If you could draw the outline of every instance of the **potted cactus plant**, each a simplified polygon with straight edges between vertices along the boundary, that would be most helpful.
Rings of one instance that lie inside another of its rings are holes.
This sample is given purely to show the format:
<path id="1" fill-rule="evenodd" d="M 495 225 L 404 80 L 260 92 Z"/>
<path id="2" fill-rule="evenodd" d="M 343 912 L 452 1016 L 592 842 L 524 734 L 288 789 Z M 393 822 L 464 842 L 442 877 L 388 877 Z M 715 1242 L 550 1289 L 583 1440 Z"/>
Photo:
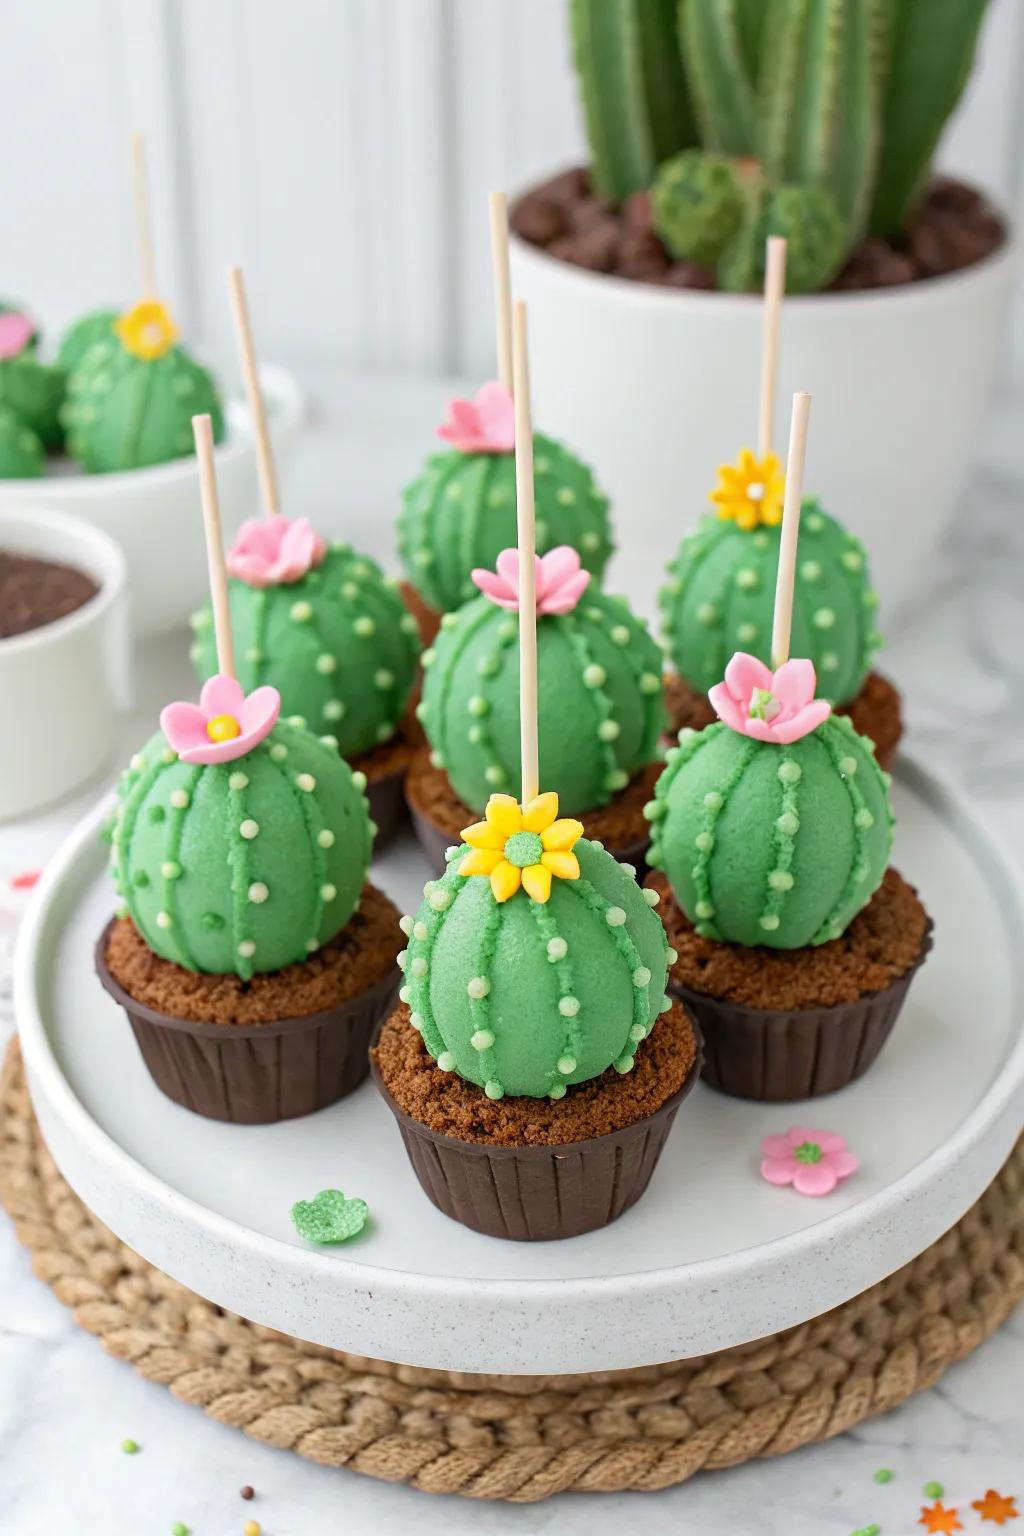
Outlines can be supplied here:
<path id="1" fill-rule="evenodd" d="M 755 416 L 765 236 L 785 234 L 789 249 L 780 386 L 812 389 L 818 426 L 810 474 L 840 515 L 869 544 L 887 549 L 878 572 L 883 599 L 905 596 L 961 493 L 994 368 L 1000 315 L 1013 269 L 1005 222 L 979 192 L 932 175 L 933 154 L 970 71 L 987 0 L 571 0 L 567 7 L 591 162 L 523 195 L 513 212 L 513 276 L 535 319 L 536 396 L 545 420 L 595 462 L 622 515 L 641 531 L 620 560 L 618 579 L 636 600 L 650 599 L 649 555 L 703 510 L 716 465 Z"/>

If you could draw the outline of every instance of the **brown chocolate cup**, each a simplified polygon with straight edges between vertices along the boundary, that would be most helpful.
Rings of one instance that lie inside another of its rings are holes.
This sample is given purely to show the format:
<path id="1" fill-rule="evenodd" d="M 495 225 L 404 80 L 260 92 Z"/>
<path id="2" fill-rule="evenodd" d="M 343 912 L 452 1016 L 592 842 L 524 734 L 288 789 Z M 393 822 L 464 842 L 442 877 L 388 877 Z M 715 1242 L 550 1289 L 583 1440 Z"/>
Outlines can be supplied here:
<path id="1" fill-rule="evenodd" d="M 698 1049 L 690 1071 L 680 1088 L 654 1114 L 603 1136 L 556 1146 L 514 1146 L 464 1141 L 440 1133 L 402 1111 L 388 1090 L 376 1061 L 370 1063 L 375 1085 L 396 1120 L 412 1167 L 426 1195 L 443 1214 L 484 1235 L 518 1241 L 561 1240 L 604 1227 L 635 1203 L 645 1191 L 680 1106 L 697 1081 L 701 1066 L 700 1031 L 695 1028 Z"/>
<path id="2" fill-rule="evenodd" d="M 303 1116 L 330 1105 L 353 1091 L 367 1076 L 369 1047 L 376 1028 L 390 1010 L 401 978 L 398 968 L 355 998 L 316 1014 L 251 1025 L 194 1022 L 165 1014 L 133 999 L 112 976 L 105 959 L 113 919 L 104 929 L 95 948 L 95 966 L 102 984 L 126 1013 L 142 1057 L 157 1087 L 171 1100 L 206 1118 L 241 1124 L 265 1124 Z"/>
<path id="3" fill-rule="evenodd" d="M 906 973 L 884 989 L 849 1002 L 818 1008 L 779 1010 L 751 1007 L 701 993 L 668 978 L 668 990 L 696 1017 L 704 1038 L 703 1083 L 729 1096 L 764 1102 L 784 1102 L 808 1099 L 839 1090 L 862 1075 L 876 1059 L 894 1027 L 914 976 L 932 947 L 932 923 L 929 918 L 918 960 Z"/>

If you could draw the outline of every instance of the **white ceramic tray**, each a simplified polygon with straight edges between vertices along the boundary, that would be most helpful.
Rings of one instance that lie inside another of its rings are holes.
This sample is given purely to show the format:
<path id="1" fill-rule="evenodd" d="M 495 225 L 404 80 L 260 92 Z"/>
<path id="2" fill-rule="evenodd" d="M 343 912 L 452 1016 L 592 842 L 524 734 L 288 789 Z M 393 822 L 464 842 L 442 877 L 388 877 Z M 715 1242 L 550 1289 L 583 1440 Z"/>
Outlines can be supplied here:
<path id="1" fill-rule="evenodd" d="M 1024 1117 L 1024 1035 L 1021 1009 L 1023 933 L 1019 880 L 961 801 L 916 767 L 903 763 L 896 778 L 897 864 L 921 887 L 936 923 L 936 948 L 918 975 L 893 1037 L 866 1079 L 814 1105 L 766 1107 L 730 1100 L 700 1087 L 684 1105 L 648 1191 L 636 1207 L 607 1229 L 562 1243 L 516 1244 L 481 1237 L 447 1220 L 425 1199 L 408 1166 L 394 1122 L 369 1083 L 341 1104 L 302 1121 L 249 1129 L 203 1121 L 162 1098 L 144 1070 L 124 1017 L 93 976 L 92 949 L 113 902 L 97 837 L 103 806 L 76 830 L 43 878 L 24 926 L 16 970 L 16 1004 L 32 1096 L 48 1145 L 67 1180 L 104 1222 L 145 1257 L 204 1296 L 247 1317 L 317 1343 L 425 1367 L 512 1373 L 581 1371 L 638 1365 L 720 1349 L 798 1323 L 868 1287 L 927 1247 L 970 1206 L 1007 1157 Z M 862 1170 L 826 1200 L 809 1200 L 763 1183 L 757 1172 L 760 1137 L 797 1121 L 839 1129 L 862 1160 Z M 347 1247 L 320 1251 L 302 1244 L 289 1223 L 290 1204 L 329 1185 L 369 1200 L 373 1226 Z M 374 876 L 408 911 L 429 871 L 412 843 L 401 843 L 379 860 Z"/>

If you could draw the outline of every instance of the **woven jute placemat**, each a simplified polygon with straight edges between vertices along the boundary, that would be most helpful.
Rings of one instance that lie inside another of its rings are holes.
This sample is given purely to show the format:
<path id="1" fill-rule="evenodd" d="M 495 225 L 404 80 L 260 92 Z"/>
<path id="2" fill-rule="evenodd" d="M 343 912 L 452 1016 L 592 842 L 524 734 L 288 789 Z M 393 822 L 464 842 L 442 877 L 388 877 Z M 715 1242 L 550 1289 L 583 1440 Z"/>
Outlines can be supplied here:
<path id="1" fill-rule="evenodd" d="M 0 1082 L 0 1197 L 39 1276 L 107 1350 L 180 1398 L 254 1438 L 319 1462 L 433 1492 L 527 1503 L 565 1491 L 653 1490 L 683 1482 L 697 1472 L 775 1455 L 836 1435 L 924 1390 L 998 1328 L 1024 1294 L 1024 1138 L 983 1197 L 960 1222 L 920 1257 L 874 1288 L 811 1322 L 764 1340 L 713 1355 L 638 1370 L 561 1377 L 487 1377 L 421 1370 L 334 1352 L 295 1340 L 226 1313 L 169 1279 L 116 1239 L 70 1191 L 47 1153 L 34 1118 L 16 1045 L 10 1048 Z"/>

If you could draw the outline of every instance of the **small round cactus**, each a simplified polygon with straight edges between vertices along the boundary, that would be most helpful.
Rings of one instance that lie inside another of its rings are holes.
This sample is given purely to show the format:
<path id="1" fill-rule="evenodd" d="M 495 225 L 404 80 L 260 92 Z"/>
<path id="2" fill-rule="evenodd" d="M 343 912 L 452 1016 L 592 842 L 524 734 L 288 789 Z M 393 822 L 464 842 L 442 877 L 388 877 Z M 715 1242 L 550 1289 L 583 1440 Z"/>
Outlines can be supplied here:
<path id="1" fill-rule="evenodd" d="M 228 584 L 238 675 L 246 691 L 267 683 L 279 689 L 284 715 L 301 717 L 312 730 L 333 736 L 343 757 L 354 757 L 393 737 L 401 721 L 415 677 L 419 649 L 418 626 L 377 564 L 338 542 L 298 580 L 258 587 L 233 577 Z M 212 616 L 209 608 L 193 615 L 193 662 L 204 680 L 218 670 Z"/>
<path id="2" fill-rule="evenodd" d="M 720 287 L 733 292 L 756 291 L 763 286 L 766 243 L 770 235 L 786 237 L 786 292 L 793 294 L 816 292 L 826 287 L 841 267 L 847 249 L 846 228 L 835 198 L 822 187 L 785 185 L 775 188 L 758 188 L 748 194 L 743 223 L 719 261 L 717 272 Z"/>
<path id="3" fill-rule="evenodd" d="M 458 849 L 441 879 L 429 882 L 418 914 L 402 920 L 409 946 L 399 958 L 406 977 L 401 995 L 427 1048 L 443 1071 L 454 1071 L 495 1100 L 505 1095 L 562 1098 L 567 1086 L 593 1079 L 613 1064 L 620 1073 L 632 1069 L 635 1051 L 669 1003 L 664 994 L 668 957 L 664 929 L 630 871 L 598 845 L 582 839 L 580 823 L 557 820 L 557 797 L 543 794 L 522 812 L 508 796 L 493 797 L 486 822 L 464 834 L 478 846 Z M 543 901 L 527 893 L 530 862 L 547 856 L 554 866 Z M 505 865 L 524 878 L 507 881 L 502 872 Z M 500 846 L 490 851 L 478 847 L 488 840 Z M 546 844 L 560 847 L 545 855 Z"/>
<path id="4" fill-rule="evenodd" d="M 66 379 L 63 369 L 40 362 L 27 350 L 18 355 L 0 361 L 0 408 L 9 411 L 38 438 L 44 449 L 58 447 L 63 437 L 58 415 L 64 398 Z"/>
<path id="5" fill-rule="evenodd" d="M 888 863 L 892 821 L 886 779 L 875 761 L 872 744 L 855 732 L 847 716 L 831 716 L 814 730 L 789 743 L 753 739 L 719 721 L 700 732 L 683 731 L 646 810 L 654 825 L 650 864 L 665 871 L 681 908 L 705 937 L 789 950 L 839 937 L 879 886 Z"/>
<path id="6" fill-rule="evenodd" d="M 660 650 L 623 599 L 588 590 L 571 612 L 540 614 L 537 629 L 539 694 L 539 752 L 541 776 L 573 814 L 604 804 L 653 758 L 664 723 Z M 425 679 L 420 717 L 434 751 L 434 763 L 445 768 L 452 786 L 464 803 L 479 811 L 496 788 L 520 792 L 519 643 L 518 615 L 496 606 L 489 596 L 480 596 L 444 618 L 433 650 L 424 654 Z"/>
<path id="7" fill-rule="evenodd" d="M 728 657 L 739 649 L 769 661 L 781 525 L 758 522 L 746 527 L 730 506 L 704 517 L 696 531 L 684 539 L 659 598 L 667 644 L 678 673 L 697 691 L 705 694 L 722 676 Z M 871 587 L 864 547 L 811 498 L 802 507 L 794 594 L 792 641 L 794 653 L 812 659 L 823 696 L 838 704 L 849 702 L 860 690 L 882 638 L 875 629 L 876 594 Z M 751 455 L 752 475 L 760 472 Z"/>
<path id="8" fill-rule="evenodd" d="M 16 413 L 0 406 L 0 479 L 34 478 L 43 474 L 45 459 L 43 445 L 36 433 L 31 430 Z"/>
<path id="9" fill-rule="evenodd" d="M 362 785 L 332 747 L 302 728 L 279 723 L 251 750 L 224 762 L 187 762 L 176 754 L 161 731 L 133 759 L 120 784 L 120 804 L 112 830 L 112 874 L 128 912 L 146 943 L 157 955 L 195 971 L 248 977 L 301 961 L 340 931 L 355 911 L 368 868 L 373 833 Z M 210 721 L 211 735 L 225 715 Z"/>
<path id="10" fill-rule="evenodd" d="M 95 343 L 108 340 L 115 335 L 114 326 L 118 318 L 118 310 L 104 309 L 89 312 L 71 325 L 61 338 L 56 363 L 68 374 L 78 367 Z"/>
<path id="11" fill-rule="evenodd" d="M 158 464 L 193 453 L 192 416 L 207 413 L 212 417 L 214 440 L 220 442 L 224 435 L 224 417 L 217 388 L 209 373 L 173 342 L 177 331 L 161 306 L 147 301 L 117 320 L 112 331 L 92 342 L 68 377 L 67 398 L 61 412 L 69 453 L 91 472 L 113 472 Z"/>
<path id="12" fill-rule="evenodd" d="M 744 214 L 744 201 L 735 161 L 689 148 L 664 162 L 659 168 L 652 189 L 652 213 L 655 230 L 673 257 L 713 267 L 737 232 Z"/>
<path id="13" fill-rule="evenodd" d="M 442 612 L 454 609 L 473 595 L 472 568 L 493 566 L 500 551 L 516 542 L 515 458 L 511 451 L 468 451 L 458 447 L 431 456 L 422 472 L 406 489 L 398 525 L 400 553 L 411 582 L 429 605 Z M 609 528 L 608 500 L 597 487 L 591 471 L 560 444 L 538 433 L 534 439 L 534 469 L 536 508 L 536 544 L 539 554 L 563 544 L 578 549 L 584 566 L 599 578 L 613 549 Z"/>

